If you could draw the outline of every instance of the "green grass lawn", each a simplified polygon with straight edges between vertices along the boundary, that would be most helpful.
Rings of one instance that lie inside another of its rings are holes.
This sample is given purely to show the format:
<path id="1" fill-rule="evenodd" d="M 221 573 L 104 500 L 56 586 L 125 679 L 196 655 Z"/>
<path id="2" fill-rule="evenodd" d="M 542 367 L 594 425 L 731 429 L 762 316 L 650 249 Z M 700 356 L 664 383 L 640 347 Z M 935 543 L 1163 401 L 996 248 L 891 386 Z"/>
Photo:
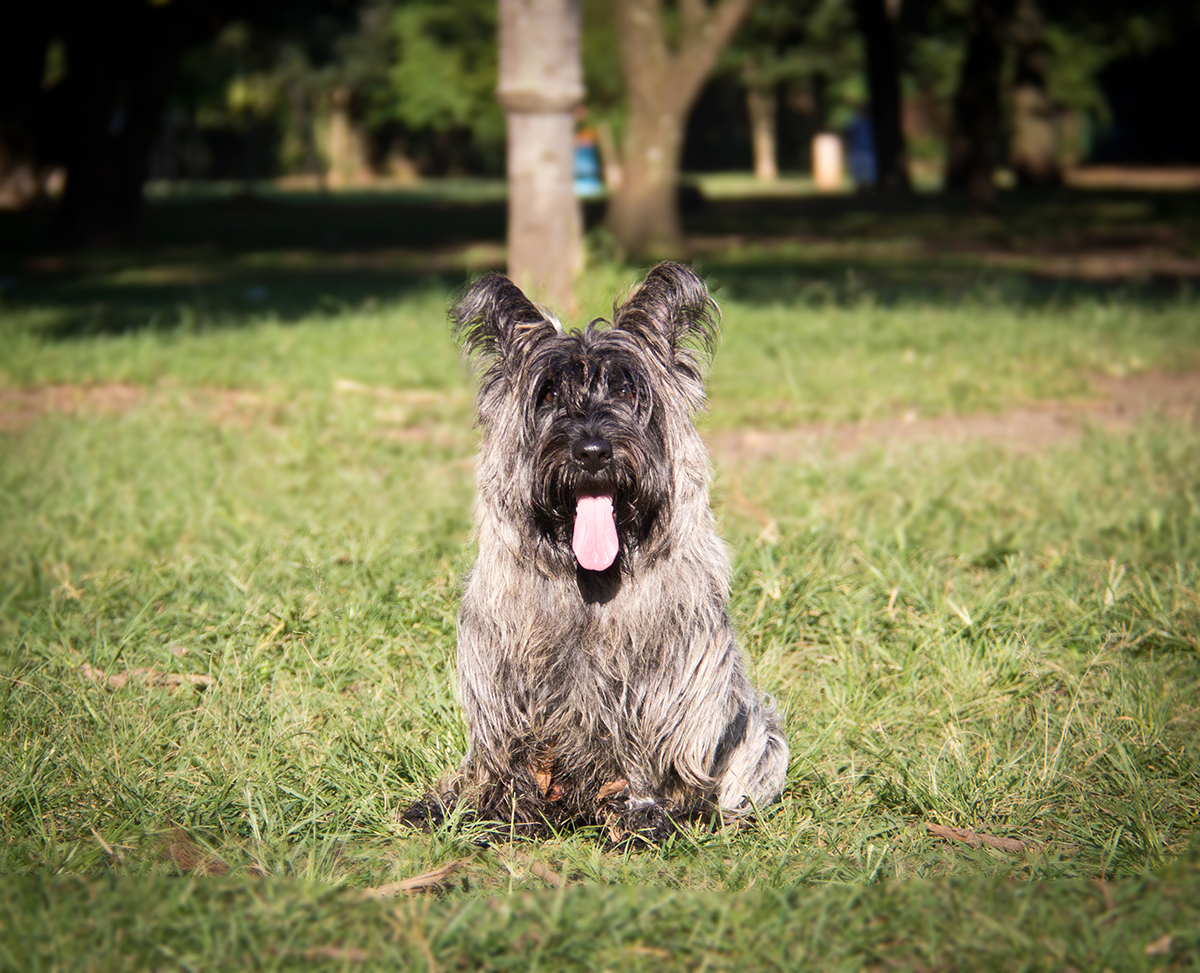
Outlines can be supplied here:
<path id="1" fill-rule="evenodd" d="M 451 689 L 455 606 L 470 554 L 473 440 L 469 377 L 443 324 L 450 290 L 496 254 L 476 244 L 427 256 L 380 250 L 331 271 L 321 256 L 277 249 L 77 255 L 65 271 L 22 271 L 0 314 L 0 628 L 0 969 L 353 969 L 385 964 L 416 969 L 1186 969 L 1200 964 L 1200 438 L 1195 424 L 1147 417 L 1127 433 L 1097 429 L 1039 450 L 925 439 L 900 447 L 715 458 L 714 497 L 735 568 L 732 613 L 761 686 L 778 699 L 794 754 L 784 799 L 752 831 L 685 835 L 654 851 L 612 853 L 591 833 L 485 848 L 469 824 L 420 835 L 399 827 L 396 813 L 462 758 L 464 734 Z M 946 268 L 872 263 L 870 248 L 830 258 L 796 240 L 716 249 L 701 259 L 725 310 L 723 345 L 713 365 L 707 433 L 769 432 L 805 422 L 996 413 L 1052 398 L 1094 398 L 1094 376 L 1200 369 L 1200 308 L 1185 288 L 1154 281 L 1048 291 L 1021 274 L 956 264 L 952 287 L 928 284 Z M 635 271 L 603 263 L 588 275 L 578 320 L 604 313 Z M 436 895 L 379 899 L 363 892 L 456 862 Z M 1022 841 L 1021 852 L 941 840 L 928 823 Z M 66 385 L 54 394 L 71 409 L 46 409 L 33 389 Z"/>

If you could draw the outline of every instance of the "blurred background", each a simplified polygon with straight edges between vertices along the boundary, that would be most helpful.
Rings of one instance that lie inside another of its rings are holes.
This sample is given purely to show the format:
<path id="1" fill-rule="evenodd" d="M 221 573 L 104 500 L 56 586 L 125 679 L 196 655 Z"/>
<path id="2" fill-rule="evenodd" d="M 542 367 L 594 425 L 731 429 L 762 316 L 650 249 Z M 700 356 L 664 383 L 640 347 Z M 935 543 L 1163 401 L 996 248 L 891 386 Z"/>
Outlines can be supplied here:
<path id="1" fill-rule="evenodd" d="M 52 238 L 74 243 L 128 242 L 147 230 L 143 205 L 189 201 L 427 187 L 455 199 L 496 199 L 505 168 L 504 117 L 495 99 L 497 6 L 492 0 L 312 0 L 288 3 L 205 0 L 47 1 L 10 10 L 0 42 L 0 209 L 40 214 L 16 225 L 23 244 Z M 1195 95 L 1200 89 L 1200 6 L 1184 0 L 757 0 L 720 51 L 687 114 L 682 156 L 685 220 L 711 197 L 804 196 L 819 191 L 880 196 L 963 190 L 977 209 L 993 205 L 993 193 L 1062 187 L 1200 187 L 1200 138 Z M 583 2 L 584 107 L 577 113 L 583 190 L 599 198 L 619 186 L 627 105 L 616 4 Z M 679 44 L 681 17 L 669 2 L 658 12 L 669 43 Z M 822 134 L 837 138 L 825 171 L 818 171 Z M 484 239 L 496 230 L 484 219 L 473 235 Z M 590 226 L 601 222 L 601 203 L 589 213 Z"/>

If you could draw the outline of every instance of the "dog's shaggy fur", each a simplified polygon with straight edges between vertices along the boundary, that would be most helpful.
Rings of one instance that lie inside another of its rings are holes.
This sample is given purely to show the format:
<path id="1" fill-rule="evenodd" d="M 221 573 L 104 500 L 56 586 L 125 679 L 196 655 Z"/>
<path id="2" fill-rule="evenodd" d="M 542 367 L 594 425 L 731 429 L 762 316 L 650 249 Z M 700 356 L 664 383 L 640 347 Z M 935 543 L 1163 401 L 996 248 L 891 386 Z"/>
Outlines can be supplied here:
<path id="1" fill-rule="evenodd" d="M 458 618 L 458 687 L 469 730 L 469 751 L 459 774 L 444 785 L 442 800 L 464 803 L 478 815 L 535 832 L 568 823 L 605 823 L 612 835 L 664 836 L 680 820 L 720 810 L 726 819 L 744 817 L 781 794 L 789 752 L 773 709 L 752 687 L 726 611 L 729 566 L 710 511 L 708 457 L 692 419 L 704 403 L 703 364 L 717 336 L 717 308 L 699 277 L 681 264 L 661 263 L 615 312 L 611 326 L 595 320 L 582 332 L 567 332 L 503 276 L 492 274 L 474 282 L 451 313 L 457 336 L 483 365 L 477 401 L 483 440 L 477 463 L 477 562 L 470 574 Z"/>

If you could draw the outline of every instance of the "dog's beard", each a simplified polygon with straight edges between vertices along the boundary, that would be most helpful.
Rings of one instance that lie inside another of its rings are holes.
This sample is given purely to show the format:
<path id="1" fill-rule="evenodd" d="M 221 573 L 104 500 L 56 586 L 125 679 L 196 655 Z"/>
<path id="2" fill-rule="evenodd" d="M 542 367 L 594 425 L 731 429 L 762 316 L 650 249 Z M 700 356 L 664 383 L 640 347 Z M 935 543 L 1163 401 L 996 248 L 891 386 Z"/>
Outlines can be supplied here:
<path id="1" fill-rule="evenodd" d="M 627 558 L 652 536 L 668 502 L 668 486 L 661 474 L 665 466 L 656 444 L 641 438 L 634 442 L 606 436 L 613 446 L 613 460 L 607 469 L 598 474 L 586 473 L 572 457 L 570 437 L 553 437 L 538 451 L 533 471 L 534 491 L 532 506 L 534 525 L 558 550 L 564 565 L 574 563 L 585 570 L 599 572 L 611 569 L 622 555 Z"/>

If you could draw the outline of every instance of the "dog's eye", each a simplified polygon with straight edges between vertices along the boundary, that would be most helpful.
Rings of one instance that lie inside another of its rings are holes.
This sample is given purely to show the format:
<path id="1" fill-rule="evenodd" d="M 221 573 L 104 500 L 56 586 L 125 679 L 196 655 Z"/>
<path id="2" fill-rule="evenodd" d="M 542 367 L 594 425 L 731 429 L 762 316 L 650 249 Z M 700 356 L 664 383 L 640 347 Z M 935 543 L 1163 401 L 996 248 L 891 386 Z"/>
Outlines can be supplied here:
<path id="1" fill-rule="evenodd" d="M 551 405 L 555 403 L 557 398 L 557 390 L 553 383 L 547 382 L 540 391 L 538 397 L 538 402 L 539 406 Z"/>

